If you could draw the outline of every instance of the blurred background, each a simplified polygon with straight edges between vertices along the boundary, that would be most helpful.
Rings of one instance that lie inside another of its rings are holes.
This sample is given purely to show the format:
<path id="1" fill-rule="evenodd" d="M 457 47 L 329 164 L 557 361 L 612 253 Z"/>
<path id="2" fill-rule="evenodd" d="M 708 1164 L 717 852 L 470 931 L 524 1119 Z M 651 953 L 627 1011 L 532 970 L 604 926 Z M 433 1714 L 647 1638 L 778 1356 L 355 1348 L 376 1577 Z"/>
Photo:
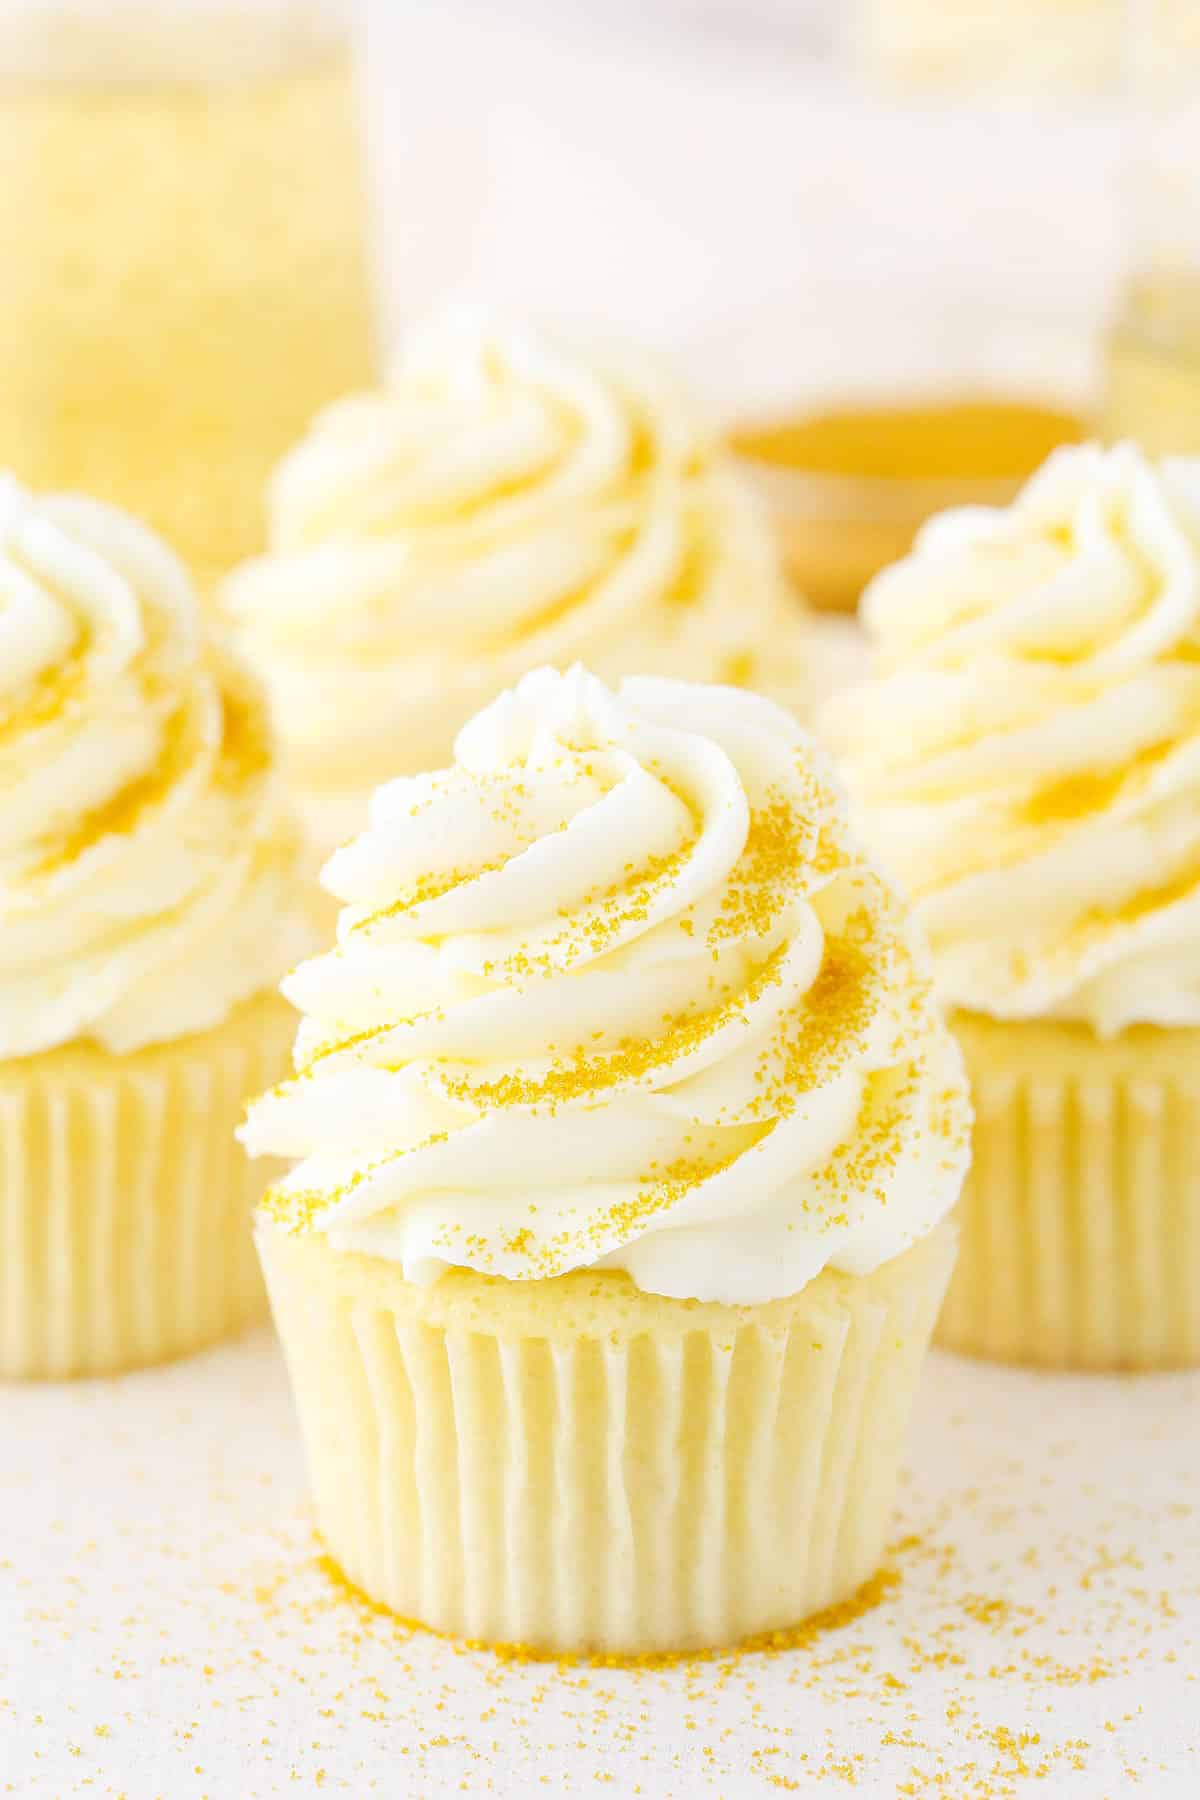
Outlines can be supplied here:
<path id="1" fill-rule="evenodd" d="M 262 480 L 319 404 L 380 374 L 403 327 L 449 293 L 467 291 L 549 319 L 599 325 L 672 354 L 767 495 L 796 582 L 818 603 L 848 608 L 874 567 L 903 551 L 922 515 L 955 499 L 1004 499 L 1058 440 L 1136 434 L 1153 449 L 1200 449 L 1200 0 L 439 0 L 5 0 L 0 14 L 0 461 L 34 486 L 80 486 L 138 511 L 178 543 L 206 582 L 260 544 Z"/>

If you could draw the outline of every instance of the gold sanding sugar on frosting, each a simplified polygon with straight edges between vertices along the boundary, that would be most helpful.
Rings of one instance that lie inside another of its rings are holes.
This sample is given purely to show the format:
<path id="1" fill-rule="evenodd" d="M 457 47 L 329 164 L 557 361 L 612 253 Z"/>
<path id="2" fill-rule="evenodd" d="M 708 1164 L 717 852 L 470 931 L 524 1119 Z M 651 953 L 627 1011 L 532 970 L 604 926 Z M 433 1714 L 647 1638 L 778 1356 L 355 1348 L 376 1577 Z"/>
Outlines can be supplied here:
<path id="1" fill-rule="evenodd" d="M 330 1197 L 315 1192 L 289 1193 L 275 1187 L 266 1189 L 258 1203 L 262 1213 L 286 1231 L 297 1233 L 314 1225 L 331 1203 Z"/>
<path id="2" fill-rule="evenodd" d="M 679 1127 L 658 1163 L 633 1169 L 615 1190 L 593 1195 L 597 1209 L 570 1220 L 469 1233 L 451 1217 L 438 1225 L 437 1250 L 486 1271 L 502 1262 L 508 1278 L 551 1277 L 645 1229 L 755 1150 L 817 1090 L 857 1067 L 864 1078 L 857 1121 L 846 1123 L 854 1155 L 840 1145 L 806 1187 L 802 1203 L 826 1226 L 845 1220 L 856 1198 L 887 1197 L 887 1178 L 914 1132 L 928 1129 L 912 1103 L 920 1082 L 937 1077 L 925 1055 L 934 1025 L 930 985 L 908 954 L 902 909 L 875 875 L 855 863 L 837 793 L 807 742 L 784 735 L 781 748 L 794 764 L 788 778 L 756 792 L 736 859 L 714 895 L 711 882 L 703 896 L 704 942 L 677 886 L 704 835 L 705 809 L 651 758 L 640 765 L 679 801 L 676 830 L 691 833 L 679 848 L 628 862 L 609 886 L 584 893 L 519 948 L 474 965 L 470 981 L 495 994 L 548 978 L 571 981 L 573 964 L 586 956 L 604 957 L 641 927 L 661 934 L 665 955 L 696 957 L 687 1001 L 613 1043 L 607 1032 L 568 1022 L 560 1044 L 546 1042 L 531 1059 L 411 1053 L 386 1041 L 398 1022 L 385 1021 L 309 1053 L 303 1075 L 329 1057 L 363 1045 L 367 1062 L 385 1076 L 412 1071 L 434 1107 L 448 1101 L 470 1112 L 444 1139 L 495 1113 L 604 1108 L 621 1089 L 673 1090 L 721 1051 L 740 1061 L 732 1100 L 711 1117 L 688 1119 L 683 1087 Z M 328 1191 L 273 1192 L 266 1210 L 295 1230 L 321 1222 L 385 1168 L 387 1177 L 358 1197 L 362 1211 L 401 1214 L 412 1193 L 438 1178 L 409 1172 L 423 1144 L 388 1150 Z M 794 903 L 805 907 L 817 966 L 803 994 L 775 994 L 797 956 L 797 935 L 780 924 Z M 433 873 L 372 919 L 397 913 L 485 871 Z M 583 759 L 583 774 L 596 778 L 589 756 L 607 747 L 564 742 L 563 753 Z M 497 782 L 497 819 L 511 803 L 507 770 Z M 939 1130 L 950 1136 L 950 1112 L 934 1108 Z M 444 934 L 432 918 L 423 939 L 436 944 Z M 852 1108 L 856 1088 L 847 1084 L 837 1104 Z"/>
<path id="3" fill-rule="evenodd" d="M 506 859 L 496 859 L 469 870 L 450 870 L 420 878 L 402 895 L 386 906 L 355 922 L 351 929 L 353 933 L 366 931 L 390 919 L 398 918 L 419 906 L 440 898 L 462 886 L 506 866 Z"/>
<path id="4" fill-rule="evenodd" d="M 887 1206 L 889 1188 L 897 1166 L 904 1127 L 925 1072 L 923 1064 L 915 1062 L 902 1071 L 898 1084 L 881 1104 L 872 1104 L 873 1094 L 861 1112 L 856 1133 L 841 1145 L 832 1163 L 814 1176 L 814 1187 L 826 1192 L 826 1203 L 837 1210 L 832 1222 L 846 1224 L 845 1203 L 852 1194 L 859 1200 L 870 1199 L 882 1206 Z"/>
<path id="5" fill-rule="evenodd" d="M 343 1186 L 334 1190 L 268 1188 L 259 1201 L 262 1212 L 285 1231 L 295 1234 L 314 1228 L 328 1211 L 335 1207 L 374 1175 L 384 1163 L 396 1160 L 406 1152 L 395 1152 L 372 1162 L 353 1174 Z"/>
<path id="6" fill-rule="evenodd" d="M 903 980 L 912 1024 L 919 1024 L 928 989 L 896 946 L 880 936 L 881 917 L 863 904 L 826 940 L 818 974 L 801 1003 L 783 1020 L 758 1063 L 759 1095 L 725 1158 L 684 1156 L 662 1171 L 647 1170 L 633 1199 L 619 1203 L 585 1227 L 585 1236 L 597 1242 L 613 1231 L 628 1232 L 677 1204 L 685 1195 L 742 1156 L 817 1087 L 825 1085 L 851 1064 L 879 1004 L 884 972 Z M 556 1110 L 559 1106 L 598 1101 L 615 1087 L 644 1083 L 684 1062 L 712 1036 L 749 1013 L 778 979 L 787 947 L 776 950 L 741 988 L 710 1009 L 666 1019 L 660 1032 L 622 1041 L 614 1050 L 591 1054 L 582 1049 L 535 1076 L 512 1071 L 487 1080 L 454 1069 L 443 1072 L 442 1085 L 447 1096 L 481 1113 L 509 1108 Z M 745 861 L 744 879 L 733 891 L 728 929 L 731 936 L 772 918 L 780 898 L 771 883 L 786 884 L 805 828 L 785 802 L 779 799 L 759 813 Z M 874 1190 L 894 1149 L 904 1109 L 899 1099 L 877 1119 L 845 1173 Z M 403 1149 L 378 1160 L 336 1194 L 287 1195 L 272 1202 L 273 1209 L 302 1224 L 339 1201 L 385 1162 L 397 1162 L 410 1153 Z M 526 1229 L 503 1245 L 508 1254 L 528 1256 L 543 1276 L 559 1272 L 576 1246 L 571 1232 L 542 1244 Z M 393 1028 L 386 1024 L 317 1051 L 308 1064 L 356 1042 L 370 1042 Z"/>
<path id="7" fill-rule="evenodd" d="M 585 898 L 579 913 L 563 912 L 568 923 L 561 932 L 546 941 L 538 952 L 517 949 L 496 962 L 484 963 L 483 972 L 489 977 L 499 972 L 517 980 L 557 973 L 562 963 L 570 964 L 585 955 L 599 956 L 630 926 L 646 922 L 653 902 L 670 886 L 689 860 L 695 843 L 689 843 L 677 851 L 649 859 L 634 873 L 632 865 L 627 880 L 614 884 L 598 896 Z"/>
<path id="8" fill-rule="evenodd" d="M 742 992 L 726 998 L 714 1009 L 669 1021 L 661 1035 L 623 1041 L 613 1052 L 591 1057 L 583 1052 L 540 1077 L 509 1074 L 492 1081 L 474 1081 L 470 1076 L 449 1076 L 444 1083 L 449 1096 L 485 1109 L 553 1107 L 599 1095 L 606 1088 L 639 1083 L 687 1058 L 709 1038 L 748 1010 L 770 986 L 778 982 L 785 951 L 779 950 L 764 963 Z"/>
<path id="9" fill-rule="evenodd" d="M 678 559 L 673 576 L 663 596 L 666 605 L 681 610 L 699 605 L 706 592 L 713 568 L 718 558 L 718 550 L 712 539 L 710 527 L 703 511 L 696 507 L 688 507 L 688 527 L 678 547 Z"/>
<path id="10" fill-rule="evenodd" d="M 1161 762 L 1170 751 L 1171 745 L 1157 747 L 1149 758 L 1140 759 L 1138 764 L 1102 774 L 1082 773 L 1063 778 L 1040 789 L 1024 804 L 1022 810 L 1025 820 L 1034 825 L 1064 823 L 1085 818 L 1108 807 L 1122 790 L 1140 774 Z"/>
<path id="11" fill-rule="evenodd" d="M 7 710 L 0 710 L 0 744 L 21 735 L 35 732 L 56 722 L 67 712 L 85 690 L 89 643 L 77 644 L 71 654 L 34 677 L 27 686 L 7 703 Z M 5 708 L 5 702 L 0 701 L 0 709 Z"/>
<path id="12" fill-rule="evenodd" d="M 31 872 L 31 879 L 45 878 L 79 858 L 107 838 L 131 835 L 155 809 L 163 803 L 205 750 L 197 731 L 197 709 L 188 695 L 165 721 L 163 741 L 154 764 L 96 807 L 87 812 L 50 848 Z M 271 750 L 265 710 L 256 693 L 245 682 L 235 681 L 222 692 L 222 740 L 211 774 L 216 786 L 236 787 L 265 775 L 271 768 Z M 149 710 L 153 705 L 153 683 L 144 683 L 143 700 Z M 200 677 L 201 686 L 214 678 L 207 672 Z"/>
<path id="13" fill-rule="evenodd" d="M 804 796 L 800 816 L 814 822 L 813 840 L 805 845 L 804 862 L 808 889 L 827 883 L 834 875 L 848 869 L 854 860 L 846 844 L 846 822 L 835 796 L 813 768 L 805 751 L 795 755 L 793 766 L 794 777 L 799 783 Z"/>
<path id="14" fill-rule="evenodd" d="M 258 691 L 242 680 L 226 678 L 222 683 L 223 735 L 217 778 L 235 786 L 267 773 L 272 765 L 272 746 L 266 705 Z"/>
<path id="15" fill-rule="evenodd" d="M 444 870 L 419 878 L 403 895 L 354 924 L 352 932 L 366 931 L 387 920 L 397 918 L 482 877 L 502 870 L 532 846 L 528 839 L 517 843 L 510 852 L 467 869 Z M 528 783 L 512 780 L 507 771 L 501 777 L 477 777 L 482 784 L 496 782 L 499 788 L 492 810 L 496 823 L 514 825 L 518 822 L 518 802 L 529 797 Z M 434 803 L 439 796 L 427 796 L 410 810 L 410 817 L 414 817 Z M 567 819 L 553 831 L 545 833 L 535 841 L 542 843 L 566 831 L 571 821 Z M 585 764 L 580 773 L 594 779 L 594 770 L 591 764 Z M 493 972 L 490 964 L 485 972 Z"/>
<path id="16" fill-rule="evenodd" d="M 766 935 L 790 898 L 797 892 L 802 871 L 801 854 L 812 828 L 796 814 L 785 796 L 768 797 L 767 804 L 753 812 L 743 852 L 732 870 L 717 919 L 708 932 L 708 942 L 715 943 L 753 935 Z"/>
<path id="17" fill-rule="evenodd" d="M 781 1071 L 762 1098 L 780 1113 L 793 1109 L 799 1098 L 832 1080 L 847 1064 L 878 1003 L 878 991 L 866 943 L 848 931 L 840 935 L 827 935 L 820 967 L 800 1006 L 785 1021 L 775 1046 L 781 1053 Z"/>
<path id="18" fill-rule="evenodd" d="M 588 1225 L 586 1235 L 595 1246 L 606 1245 L 614 1233 L 636 1235 L 655 1219 L 674 1208 L 691 1193 L 729 1168 L 767 1135 L 774 1126 L 770 1124 L 756 1128 L 749 1143 L 740 1139 L 723 1157 L 707 1162 L 698 1158 L 680 1157 L 642 1185 L 632 1200 L 616 1203 Z"/>
<path id="19" fill-rule="evenodd" d="M 516 650 L 527 660 L 535 655 L 537 646 L 529 641 L 548 632 L 573 613 L 586 607 L 596 592 L 598 579 L 594 578 L 585 584 L 553 597 L 539 611 L 508 621 L 498 621 L 494 628 L 480 636 L 477 647 L 481 653 L 499 655 Z M 632 554 L 637 547 L 638 533 L 632 529 L 614 534 L 607 547 L 609 560 L 615 563 Z M 526 483 L 513 484 L 512 493 L 520 492 Z"/>
<path id="20" fill-rule="evenodd" d="M 1088 824 L 1118 802 L 1130 804 L 1143 794 L 1159 769 L 1178 751 L 1178 743 L 1171 741 L 1155 746 L 1122 768 L 1102 774 L 1081 773 L 1052 781 L 1007 807 L 987 832 L 954 842 L 952 858 L 946 858 L 934 876 L 910 875 L 910 892 L 914 898 L 927 899 L 940 894 L 973 876 L 1009 868 L 1041 852 L 1061 831 Z"/>
<path id="21" fill-rule="evenodd" d="M 340 1204 L 382 1169 L 412 1155 L 448 1141 L 448 1131 L 440 1131 L 429 1135 L 416 1144 L 384 1153 L 354 1172 L 341 1186 L 330 1190 L 269 1188 L 258 1203 L 263 1211 L 287 1231 L 298 1232 L 312 1227 L 322 1215 Z"/>
<path id="22" fill-rule="evenodd" d="M 1030 824 L 1058 823 L 1081 818 L 1108 805 L 1124 783 L 1124 770 L 1106 775 L 1079 774 L 1056 781 L 1034 793 L 1022 808 L 1024 816 Z"/>
<path id="23" fill-rule="evenodd" d="M 1189 897 L 1200 888 L 1200 860 L 1196 860 L 1166 882 L 1140 891 L 1118 907 L 1110 910 L 1095 908 L 1086 913 L 1072 935 L 1072 949 L 1086 948 L 1095 941 L 1101 941 L 1115 930 L 1133 925 L 1149 914 L 1161 911 Z"/>
<path id="24" fill-rule="evenodd" d="M 932 1000 L 932 982 L 918 974 L 906 949 L 897 909 L 881 888 L 874 888 L 878 909 L 866 903 L 850 913 L 839 929 L 826 931 L 820 967 L 800 1006 L 783 1023 L 779 1047 L 782 1051 L 782 1075 L 770 1091 L 770 1099 L 781 1112 L 794 1103 L 795 1097 L 827 1083 L 848 1067 L 886 996 L 897 1009 L 900 1027 L 921 1028 Z"/>
<path id="25" fill-rule="evenodd" d="M 738 1133 L 737 1140 L 723 1155 L 707 1161 L 697 1157 L 682 1156 L 662 1169 L 645 1175 L 631 1199 L 618 1201 L 588 1221 L 581 1230 L 565 1230 L 540 1243 L 527 1226 L 519 1231 L 501 1245 L 504 1253 L 528 1257 L 528 1266 L 515 1279 L 551 1279 L 569 1272 L 574 1265 L 582 1239 L 599 1254 L 610 1247 L 614 1235 L 634 1235 L 708 1181 L 734 1165 L 752 1146 L 770 1134 L 771 1124 Z M 471 1254 L 477 1268 L 490 1259 L 490 1247 L 483 1237 L 459 1238 L 451 1231 L 442 1234 L 439 1245 L 447 1250 L 454 1246 Z"/>
<path id="26" fill-rule="evenodd" d="M 653 902 L 686 866 L 694 848 L 694 839 L 676 850 L 648 859 L 628 883 L 617 883 L 593 900 L 585 901 L 585 914 L 589 907 L 596 910 L 582 920 L 582 933 L 589 949 L 597 953 L 629 925 L 645 922 Z"/>
<path id="27" fill-rule="evenodd" d="M 194 714 L 186 702 L 165 722 L 163 743 L 153 765 L 113 794 L 105 802 L 85 813 L 68 832 L 50 848 L 31 872 L 32 879 L 45 878 L 80 857 L 108 837 L 130 835 L 144 819 L 170 793 L 200 751 L 196 736 Z"/>
<path id="28" fill-rule="evenodd" d="M 754 683 L 758 667 L 758 659 L 751 649 L 740 649 L 727 652 L 722 658 L 719 665 L 718 676 L 721 683 L 737 687 L 750 687 Z"/>
<path id="29" fill-rule="evenodd" d="M 385 1036 L 395 1029 L 401 1021 L 389 1020 L 378 1025 L 366 1027 L 348 1036 L 321 1045 L 312 1051 L 302 1062 L 297 1057 L 297 1076 L 308 1075 L 317 1066 L 332 1056 L 361 1046 Z M 284 1083 L 281 1088 L 285 1088 L 290 1084 Z"/>

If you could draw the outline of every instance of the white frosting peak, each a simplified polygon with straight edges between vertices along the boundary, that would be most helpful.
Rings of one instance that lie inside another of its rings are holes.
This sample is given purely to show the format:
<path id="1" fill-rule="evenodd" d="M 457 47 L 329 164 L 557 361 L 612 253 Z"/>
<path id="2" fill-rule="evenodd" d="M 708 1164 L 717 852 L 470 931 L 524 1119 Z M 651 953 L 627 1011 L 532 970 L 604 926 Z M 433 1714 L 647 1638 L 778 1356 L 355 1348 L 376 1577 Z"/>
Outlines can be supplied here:
<path id="1" fill-rule="evenodd" d="M 532 666 L 582 659 L 608 679 L 637 668 L 754 685 L 795 699 L 800 695 L 803 625 L 755 500 L 711 433 L 661 371 L 628 356 L 579 355 L 479 309 L 455 306 L 410 335 L 388 386 L 328 408 L 278 469 L 270 491 L 271 551 L 232 576 L 223 594 L 247 655 L 267 680 L 281 737 L 320 834 L 334 842 L 343 817 L 359 827 L 369 790 L 383 778 L 445 763 L 461 722 Z"/>
<path id="2" fill-rule="evenodd" d="M 343 903 L 336 948 L 295 971 L 284 990 L 302 1012 L 294 1079 L 253 1106 L 243 1137 L 251 1149 L 300 1159 L 269 1203 L 285 1224 L 325 1231 L 334 1245 L 395 1259 L 418 1281 L 453 1263 L 523 1281 L 592 1266 L 623 1267 L 649 1292 L 749 1303 L 797 1291 L 827 1264 L 863 1273 L 903 1251 L 953 1205 L 967 1159 L 967 1105 L 957 1054 L 937 1015 L 920 953 L 894 897 L 853 848 L 837 788 L 815 745 L 782 710 L 751 694 L 649 678 L 627 680 L 616 694 L 580 669 L 533 672 L 460 731 L 451 768 L 386 784 L 372 799 L 368 829 L 327 864 L 324 883 Z"/>
<path id="3" fill-rule="evenodd" d="M 111 508 L 73 495 L 33 498 L 6 476 L 0 479 L 0 1057 L 23 1056 L 83 1037 L 120 1052 L 219 1024 L 238 1002 L 272 985 L 308 940 L 296 917 L 295 833 L 276 793 L 262 703 L 245 676 L 206 648 L 187 575 L 175 557 L 142 526 Z"/>
<path id="4" fill-rule="evenodd" d="M 947 1002 L 997 1016 L 1083 1019 L 1105 1035 L 1135 1023 L 1200 1025 L 1200 460 L 1169 459 L 1157 465 L 1126 445 L 1059 450 L 1007 510 L 967 509 L 942 515 L 924 529 L 911 556 L 876 579 L 863 602 L 879 665 L 879 678 L 831 702 L 823 723 L 845 760 L 865 831 L 911 894 L 931 942 L 940 987 Z"/>

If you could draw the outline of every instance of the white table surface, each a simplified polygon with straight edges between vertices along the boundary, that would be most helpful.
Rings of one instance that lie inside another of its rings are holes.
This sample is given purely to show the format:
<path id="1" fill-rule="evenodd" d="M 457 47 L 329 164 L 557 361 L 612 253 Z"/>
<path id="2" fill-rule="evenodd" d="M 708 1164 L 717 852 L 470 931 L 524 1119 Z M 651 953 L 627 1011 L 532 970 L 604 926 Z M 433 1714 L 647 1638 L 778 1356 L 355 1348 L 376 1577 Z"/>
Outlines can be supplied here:
<path id="1" fill-rule="evenodd" d="M 1022 1800 L 1022 1795 L 1195 1800 L 1200 1779 L 1200 1374 L 1125 1379 L 1044 1377 L 934 1355 L 928 1366 L 884 1591 L 872 1608 L 794 1648 L 633 1669 L 508 1662 L 395 1624 L 337 1588 L 318 1565 L 283 1366 L 269 1331 L 182 1364 L 109 1382 L 0 1390 L 0 1791 L 34 1799 L 82 1794 L 173 1800 L 337 1793 L 390 1796 L 589 1794 L 662 1797 L 846 1794 L 848 1800 Z"/>

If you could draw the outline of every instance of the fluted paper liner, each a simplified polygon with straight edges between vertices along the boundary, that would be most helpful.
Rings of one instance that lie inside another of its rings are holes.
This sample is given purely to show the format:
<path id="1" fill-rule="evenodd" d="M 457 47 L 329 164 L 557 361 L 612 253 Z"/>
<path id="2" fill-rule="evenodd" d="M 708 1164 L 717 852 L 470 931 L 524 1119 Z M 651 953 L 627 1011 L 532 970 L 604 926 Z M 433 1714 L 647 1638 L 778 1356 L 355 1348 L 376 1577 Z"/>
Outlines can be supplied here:
<path id="1" fill-rule="evenodd" d="M 1104 1369 L 1151 1369 L 1200 1363 L 1200 1030 L 1139 1028 L 1105 1042 L 1083 1027 L 1051 1022 L 1008 1023 L 959 1014 L 951 1021 L 964 1049 L 975 1109 L 974 1161 L 960 1205 L 961 1253 L 937 1331 L 938 1342 L 959 1351 L 1047 1366 Z"/>
<path id="2" fill-rule="evenodd" d="M 826 1272 L 795 1298 L 750 1308 L 679 1302 L 642 1294 L 617 1271 L 517 1284 L 455 1270 L 427 1289 L 407 1284 L 392 1264 L 331 1250 L 318 1234 L 291 1236 L 264 1220 L 258 1242 L 295 1390 L 321 1535 L 351 1582 L 399 1614 L 463 1637 L 561 1652 L 638 1653 L 719 1645 L 793 1623 L 852 1594 L 876 1569 L 885 1543 L 899 1460 L 919 1370 L 953 1258 L 954 1232 L 948 1225 L 872 1276 L 857 1279 Z"/>
<path id="3" fill-rule="evenodd" d="M 269 994 L 244 1006 L 217 1030 L 118 1057 L 83 1043 L 0 1065 L 0 1375 L 9 1378 L 101 1374 L 178 1356 L 229 1334 L 266 1310 L 251 1232 L 252 1210 L 271 1172 L 248 1161 L 233 1136 L 247 1098 L 286 1073 L 295 1019 L 284 1002 Z"/>

